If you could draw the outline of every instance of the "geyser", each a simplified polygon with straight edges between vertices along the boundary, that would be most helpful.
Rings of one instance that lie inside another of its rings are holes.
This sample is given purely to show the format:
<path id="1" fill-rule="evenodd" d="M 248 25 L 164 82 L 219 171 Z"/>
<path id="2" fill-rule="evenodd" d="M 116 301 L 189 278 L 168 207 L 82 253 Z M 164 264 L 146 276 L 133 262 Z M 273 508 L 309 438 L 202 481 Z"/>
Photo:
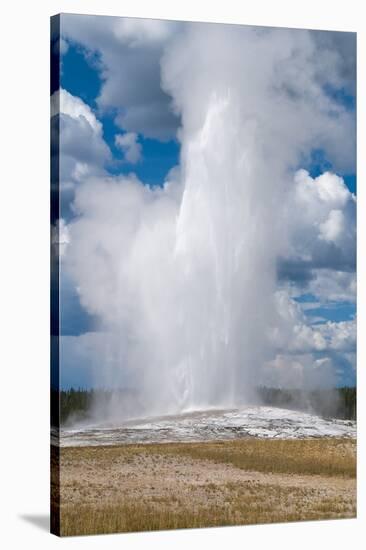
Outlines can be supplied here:
<path id="1" fill-rule="evenodd" d="M 245 403 L 260 380 L 263 362 L 274 357 L 269 334 L 278 321 L 275 301 L 277 260 L 289 244 L 286 221 L 286 202 L 298 161 L 314 147 L 326 147 L 341 160 L 336 147 L 341 133 L 351 125 L 349 117 L 333 103 L 323 90 L 319 70 L 322 60 L 311 34 L 304 31 L 266 30 L 229 26 L 188 24 L 174 37 L 169 39 L 161 60 L 162 87 L 171 96 L 174 110 L 181 120 L 179 138 L 181 145 L 180 166 L 171 172 L 162 188 L 150 188 L 133 176 L 99 177 L 78 185 L 74 205 L 76 217 L 68 226 L 70 241 L 64 263 L 65 268 L 76 283 L 82 305 L 100 320 L 98 348 L 105 386 L 133 388 L 137 396 L 126 412 L 121 403 L 112 402 L 111 413 L 121 415 L 176 413 L 183 410 L 216 407 L 230 407 Z"/>

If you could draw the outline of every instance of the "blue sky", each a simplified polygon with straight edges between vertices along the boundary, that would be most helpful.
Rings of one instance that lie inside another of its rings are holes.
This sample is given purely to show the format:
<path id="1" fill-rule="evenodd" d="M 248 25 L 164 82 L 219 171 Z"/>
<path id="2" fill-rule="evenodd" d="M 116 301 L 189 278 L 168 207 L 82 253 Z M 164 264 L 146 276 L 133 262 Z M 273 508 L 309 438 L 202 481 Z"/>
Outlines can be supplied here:
<path id="1" fill-rule="evenodd" d="M 75 30 L 68 31 L 70 18 L 64 20 L 62 53 L 61 88 L 88 106 L 101 126 L 97 139 L 106 145 L 103 160 L 97 167 L 101 174 L 116 176 L 134 173 L 145 185 L 162 187 L 169 171 L 179 164 L 180 146 L 174 131 L 169 130 L 175 119 L 168 115 L 166 125 L 162 125 L 161 133 L 155 137 L 154 131 L 144 130 L 141 121 L 135 123 L 136 129 L 126 114 L 132 113 L 134 107 L 132 98 L 126 95 L 126 107 L 108 98 L 106 92 L 108 86 L 113 84 L 112 79 L 116 67 L 108 64 L 114 62 L 113 47 L 105 37 L 105 45 L 102 40 L 100 49 L 91 50 L 90 42 L 93 37 L 93 32 L 81 34 L 80 41 L 74 39 Z M 340 323 L 354 320 L 357 311 L 354 298 L 336 293 L 328 298 L 323 294 L 313 295 L 308 287 L 296 286 L 295 280 L 292 287 L 294 300 L 302 309 L 309 326 L 326 324 L 327 322 Z M 98 322 L 88 309 L 81 305 L 75 283 L 65 273 L 61 288 L 61 335 L 75 337 L 98 330 Z M 311 150 L 299 167 L 307 170 L 312 178 L 316 178 L 326 171 L 335 172 L 341 177 L 351 193 L 356 194 L 356 180 L 355 167 L 350 163 L 342 169 L 335 165 L 324 149 L 319 147 Z M 355 94 L 343 84 L 337 87 L 326 82 L 324 86 L 325 93 L 342 108 L 354 114 L 355 110 Z M 88 368 L 73 371 L 72 358 L 68 364 L 65 358 L 64 372 L 61 371 L 62 386 L 66 387 L 75 386 L 88 386 L 92 384 Z M 129 162 L 127 158 L 131 148 L 124 148 L 118 145 L 115 136 L 122 136 L 134 133 L 134 144 L 138 143 L 140 153 L 137 161 Z M 74 193 L 70 185 L 70 191 L 63 192 L 61 217 L 67 224 L 76 216 L 73 207 Z M 338 379 L 338 383 L 355 383 L 355 374 L 350 371 L 348 358 L 343 373 Z M 313 275 L 320 266 L 313 263 L 309 269 Z M 160 109 L 165 99 L 160 97 L 157 100 Z M 343 363 L 340 355 L 336 361 Z M 123 63 L 123 51 L 121 51 L 121 63 Z M 152 57 L 151 64 L 155 63 L 156 58 Z M 328 274 L 333 269 L 330 264 Z M 348 272 L 354 270 L 347 267 Z M 151 115 L 149 110 L 147 117 Z"/>
<path id="2" fill-rule="evenodd" d="M 123 161 L 123 156 L 114 144 L 115 135 L 122 132 L 114 122 L 114 112 L 109 112 L 98 117 L 103 126 L 103 137 L 113 153 L 113 158 L 108 167 L 108 172 L 113 175 L 128 174 L 132 171 L 137 175 L 140 180 L 149 185 L 161 186 L 165 182 L 165 177 L 172 168 L 179 163 L 179 145 L 177 139 L 171 139 L 163 142 L 159 140 L 141 137 L 141 142 L 143 149 L 143 159 L 137 166 Z M 75 96 L 79 97 L 93 109 L 97 110 L 96 100 L 100 91 L 102 81 L 97 69 L 92 62 L 86 60 L 84 55 L 78 46 L 69 45 L 68 50 L 62 57 L 61 87 Z M 63 295 L 61 314 L 61 333 L 65 335 L 79 335 L 93 329 L 96 322 L 80 304 L 77 293 L 70 284 Z M 72 214 L 69 209 L 70 199 L 63 207 L 63 211 L 61 215 L 64 219 L 69 219 Z M 83 382 L 88 385 L 88 381 L 82 378 L 82 380 L 66 382 L 66 386 Z"/>
<path id="3" fill-rule="evenodd" d="M 162 185 L 169 170 L 179 163 L 179 144 L 175 138 L 164 142 L 154 139 L 140 137 L 143 150 L 143 161 L 136 166 L 122 162 L 121 152 L 115 147 L 114 138 L 121 131 L 114 122 L 115 114 L 113 111 L 98 117 L 103 125 L 103 135 L 113 154 L 113 162 L 107 167 L 110 174 L 129 173 L 132 169 L 142 181 L 150 185 Z M 92 62 L 87 62 L 80 48 L 70 45 L 67 52 L 62 58 L 62 65 L 61 86 L 73 95 L 79 97 L 94 109 L 97 109 L 96 100 L 99 94 L 101 86 L 101 80 L 97 69 Z"/>

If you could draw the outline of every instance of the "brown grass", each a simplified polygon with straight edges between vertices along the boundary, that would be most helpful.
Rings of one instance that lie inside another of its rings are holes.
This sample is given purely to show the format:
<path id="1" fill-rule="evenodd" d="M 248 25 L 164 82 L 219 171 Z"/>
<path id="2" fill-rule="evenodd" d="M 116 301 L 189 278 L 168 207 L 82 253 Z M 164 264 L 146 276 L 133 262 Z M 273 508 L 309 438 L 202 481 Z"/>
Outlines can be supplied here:
<path id="1" fill-rule="evenodd" d="M 67 448 L 61 450 L 61 535 L 74 535 L 247 524 L 351 517 L 355 516 L 356 497 L 355 478 L 356 470 L 355 441 L 332 439 L 285 441 L 247 439 L 227 442 L 145 445 L 129 445 L 114 447 Z"/>
<path id="2" fill-rule="evenodd" d="M 204 459 L 231 464 L 242 469 L 262 472 L 321 475 L 326 476 L 333 476 L 356 477 L 356 460 L 355 445 L 348 440 L 339 439 L 275 440 L 254 439 L 215 442 L 208 444 L 195 443 L 189 444 L 172 444 L 164 450 L 167 454 L 188 456 L 194 459 Z M 154 451 L 159 452 L 155 445 Z"/>

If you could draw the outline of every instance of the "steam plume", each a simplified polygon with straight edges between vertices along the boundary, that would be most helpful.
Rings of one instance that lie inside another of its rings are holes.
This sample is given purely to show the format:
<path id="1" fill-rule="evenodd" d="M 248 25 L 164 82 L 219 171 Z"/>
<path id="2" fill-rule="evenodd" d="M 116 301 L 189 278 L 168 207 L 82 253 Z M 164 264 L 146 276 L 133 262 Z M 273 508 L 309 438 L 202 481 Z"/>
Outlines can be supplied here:
<path id="1" fill-rule="evenodd" d="M 342 168 L 352 163 L 353 143 L 339 147 L 341 132 L 352 134 L 352 121 L 347 112 L 323 91 L 323 70 L 330 59 L 323 59 L 311 34 L 305 31 L 263 30 L 241 27 L 191 24 L 168 42 L 161 60 L 162 87 L 171 97 L 174 110 L 181 119 L 179 134 L 181 145 L 180 167 L 171 172 L 163 188 L 149 188 L 132 176 L 93 179 L 79 185 L 73 206 L 78 217 L 69 225 L 70 240 L 65 266 L 76 282 L 82 305 L 100 319 L 99 349 L 104 380 L 107 386 L 136 388 L 146 414 L 177 412 L 184 409 L 230 406 L 246 402 L 260 379 L 263 363 L 273 358 L 274 350 L 268 334 L 278 321 L 276 302 L 278 258 L 285 253 L 291 239 L 286 222 L 286 204 L 290 195 L 295 167 L 316 147 L 323 148 Z"/>

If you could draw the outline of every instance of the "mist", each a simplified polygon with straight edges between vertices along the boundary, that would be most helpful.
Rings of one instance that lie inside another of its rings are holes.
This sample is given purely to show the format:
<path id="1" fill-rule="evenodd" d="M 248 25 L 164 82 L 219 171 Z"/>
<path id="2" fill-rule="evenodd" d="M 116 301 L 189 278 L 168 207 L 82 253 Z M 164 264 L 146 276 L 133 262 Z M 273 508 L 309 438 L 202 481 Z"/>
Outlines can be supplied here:
<path id="1" fill-rule="evenodd" d="M 294 354 L 299 351 L 293 341 L 294 326 L 302 323 L 299 311 L 283 314 L 284 290 L 279 290 L 278 263 L 300 243 L 299 228 L 293 221 L 305 212 L 298 186 L 316 186 L 310 176 L 298 170 L 315 149 L 323 149 L 338 170 L 346 170 L 354 163 L 354 143 L 341 137 L 353 135 L 353 116 L 324 90 L 324 82 L 338 83 L 342 66 L 336 51 L 319 46 L 319 33 L 278 29 L 262 29 L 224 25 L 187 24 L 165 43 L 160 60 L 162 90 L 171 98 L 171 109 L 180 122 L 178 137 L 180 144 L 180 163 L 168 175 L 162 187 L 150 187 L 133 176 L 97 176 L 77 185 L 73 207 L 75 217 L 68 225 L 69 242 L 62 262 L 66 273 L 75 283 L 82 306 L 99 321 L 92 352 L 96 354 L 95 380 L 104 380 L 104 387 L 129 389 L 136 398 L 129 399 L 127 407 L 115 399 L 98 414 L 114 418 L 141 415 L 173 414 L 188 410 L 239 407 L 256 399 L 256 389 L 282 349 L 292 345 Z M 331 211 L 351 208 L 351 194 L 342 195 L 344 184 L 339 177 L 334 186 L 340 192 L 316 210 L 318 227 L 323 222 L 324 240 L 318 239 L 322 247 L 338 238 L 337 229 L 342 220 L 334 213 L 325 227 Z M 319 349 L 326 349 L 326 335 L 296 332 L 297 341 L 314 340 Z M 296 377 L 296 368 L 274 365 L 284 381 Z M 333 384 L 332 368 L 321 370 L 321 385 Z M 303 223 L 313 228 L 311 215 Z M 302 376 L 297 376 L 295 386 L 302 386 Z M 325 173 L 324 182 L 335 176 Z"/>

